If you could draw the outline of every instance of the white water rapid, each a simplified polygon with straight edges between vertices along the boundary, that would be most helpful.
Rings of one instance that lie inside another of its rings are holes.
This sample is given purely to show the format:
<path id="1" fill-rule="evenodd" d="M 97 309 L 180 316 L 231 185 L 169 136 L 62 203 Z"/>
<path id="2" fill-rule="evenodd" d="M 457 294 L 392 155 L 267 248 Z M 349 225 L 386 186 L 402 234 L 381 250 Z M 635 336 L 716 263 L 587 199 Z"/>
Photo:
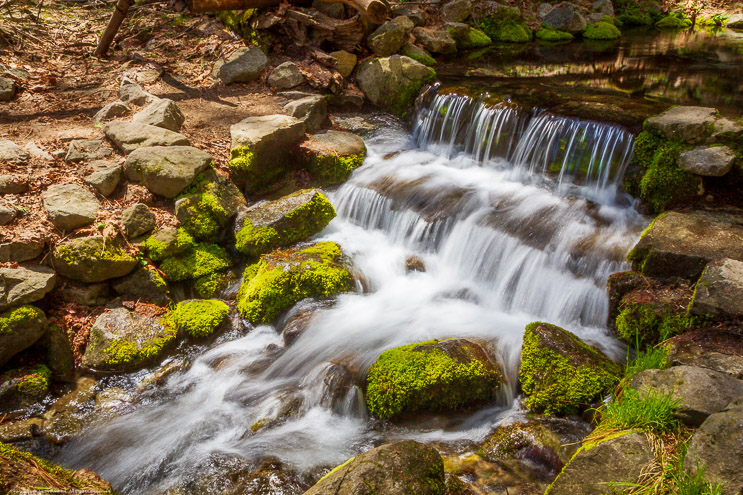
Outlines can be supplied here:
<path id="1" fill-rule="evenodd" d="M 213 473 L 218 476 L 225 464 L 252 466 L 265 457 L 274 457 L 301 472 L 334 465 L 381 442 L 410 437 L 426 441 L 483 440 L 509 409 L 515 407 L 520 347 L 524 325 L 537 319 L 559 324 L 617 356 L 624 351 L 605 329 L 607 314 L 606 280 L 610 274 L 627 268 L 624 258 L 645 221 L 616 188 L 631 153 L 632 135 L 614 126 L 539 114 L 506 103 L 491 107 L 462 96 L 440 95 L 418 114 L 413 134 L 390 121 L 367 138 L 368 156 L 351 180 L 329 195 L 339 214 L 317 238 L 338 242 L 352 261 L 360 279 L 358 292 L 340 295 L 334 305 L 322 304 L 305 331 L 287 347 L 277 327 L 261 326 L 244 333 L 234 332 L 194 358 L 187 370 L 172 374 L 162 387 L 145 393 L 136 405 L 117 418 L 92 426 L 62 450 L 58 459 L 66 466 L 93 468 L 124 494 L 162 493 Z M 495 403 L 464 414 L 384 428 L 367 416 L 361 388 L 365 371 L 385 349 L 418 341 L 459 336 L 487 339 L 507 372 L 508 383 Z M 425 271 L 406 271 L 406 259 L 415 255 L 425 264 Z M 135 386 L 145 373 L 128 377 L 129 386 Z"/>

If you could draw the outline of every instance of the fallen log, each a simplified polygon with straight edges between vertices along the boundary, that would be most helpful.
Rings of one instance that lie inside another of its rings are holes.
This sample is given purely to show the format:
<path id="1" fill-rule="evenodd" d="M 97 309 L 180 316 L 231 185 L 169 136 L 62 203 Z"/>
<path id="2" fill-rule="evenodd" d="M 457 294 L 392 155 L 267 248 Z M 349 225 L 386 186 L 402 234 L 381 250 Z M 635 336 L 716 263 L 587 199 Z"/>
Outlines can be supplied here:
<path id="1" fill-rule="evenodd" d="M 189 5 L 190 11 L 194 13 L 221 11 L 222 10 L 240 10 L 258 8 L 264 8 L 279 5 L 282 0 L 190 0 Z M 327 3 L 334 3 L 339 1 L 357 10 L 362 17 L 367 18 L 373 23 L 380 24 L 384 22 L 390 15 L 390 7 L 387 0 L 321 0 Z M 293 0 L 290 4 L 305 4 L 310 2 L 307 0 Z"/>

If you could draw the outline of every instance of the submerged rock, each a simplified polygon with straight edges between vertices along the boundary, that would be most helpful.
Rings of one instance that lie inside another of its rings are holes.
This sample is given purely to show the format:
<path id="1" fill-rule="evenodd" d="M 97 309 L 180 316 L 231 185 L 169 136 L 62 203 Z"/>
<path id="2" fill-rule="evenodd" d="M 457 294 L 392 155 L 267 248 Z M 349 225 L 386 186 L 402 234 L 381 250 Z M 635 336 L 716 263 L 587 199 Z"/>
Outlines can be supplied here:
<path id="1" fill-rule="evenodd" d="M 304 164 L 304 168 L 310 172 L 314 178 L 324 185 L 336 184 L 347 180 L 353 170 L 359 167 L 363 162 L 366 152 L 364 140 L 352 133 L 343 131 L 328 130 L 311 136 L 300 145 L 300 153 Z"/>
<path id="2" fill-rule="evenodd" d="M 153 146 L 151 147 L 141 147 L 135 150 L 128 156 L 124 165 L 124 170 L 129 180 L 140 183 L 153 193 L 169 198 L 173 198 L 179 194 L 193 182 L 197 175 L 206 169 L 214 161 L 208 153 L 190 146 Z"/>
<path id="3" fill-rule="evenodd" d="M 190 142 L 185 136 L 169 130 L 142 123 L 132 122 L 113 121 L 103 126 L 103 132 L 123 153 L 128 154 L 139 148 L 148 147 L 171 146 L 189 146 Z"/>
<path id="4" fill-rule="evenodd" d="M 96 394 L 96 383 L 94 379 L 89 377 L 82 377 L 77 379 L 74 389 L 57 400 L 52 405 L 44 414 L 44 437 L 53 444 L 64 444 L 73 437 L 81 433 L 90 420 L 90 410 L 87 406 L 92 402 Z"/>
<path id="5" fill-rule="evenodd" d="M 706 267 L 702 275 L 695 286 L 694 297 L 691 303 L 690 313 L 702 316 L 707 315 L 714 316 L 739 317 L 743 316 L 743 262 L 726 258 L 710 262 Z"/>
<path id="6" fill-rule="evenodd" d="M 382 353 L 367 374 L 366 400 L 369 411 L 376 416 L 383 418 L 392 418 L 403 414 L 421 411 L 455 411 L 476 403 L 491 400 L 503 381 L 503 374 L 499 364 L 489 358 L 482 346 L 474 341 L 463 339 L 435 340 L 394 348 Z"/>
<path id="7" fill-rule="evenodd" d="M 398 495 L 408 494 L 425 495 L 445 495 L 445 485 L 443 460 L 434 448 L 412 440 L 406 440 L 381 446 L 359 455 L 338 466 L 304 494 L 307 495 L 368 495 L 375 494 Z"/>
<path id="8" fill-rule="evenodd" d="M 0 311 L 4 311 L 13 306 L 18 306 L 40 300 L 49 292 L 54 288 L 56 281 L 56 276 L 53 270 L 44 266 L 32 266 L 30 267 L 0 268 Z"/>
<path id="9" fill-rule="evenodd" d="M 45 315 L 40 309 L 33 306 L 28 305 L 9 310 L 0 315 L 0 367 L 5 365 L 13 356 L 37 342 L 42 336 L 46 328 L 47 322 Z"/>
<path id="10" fill-rule="evenodd" d="M 356 77 L 360 88 L 371 102 L 379 107 L 398 115 L 403 115 L 412 104 L 424 83 L 432 81 L 436 75 L 434 70 L 406 56 L 394 55 L 390 57 L 367 60 L 358 68 Z M 451 37 L 446 33 L 447 37 Z"/>

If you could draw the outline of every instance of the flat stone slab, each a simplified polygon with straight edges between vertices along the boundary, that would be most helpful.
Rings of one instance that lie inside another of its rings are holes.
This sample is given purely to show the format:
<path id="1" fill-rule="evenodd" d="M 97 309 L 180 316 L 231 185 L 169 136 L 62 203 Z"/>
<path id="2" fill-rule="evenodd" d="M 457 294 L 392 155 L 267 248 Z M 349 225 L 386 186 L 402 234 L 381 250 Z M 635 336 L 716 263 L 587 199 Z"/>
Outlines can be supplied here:
<path id="1" fill-rule="evenodd" d="M 196 176 L 210 165 L 213 160 L 209 154 L 196 148 L 188 146 L 156 146 L 138 148 L 128 156 L 124 165 L 125 174 L 129 180 L 143 184 L 151 192 L 171 199 L 180 193 L 193 182 Z"/>
<path id="2" fill-rule="evenodd" d="M 668 139 L 673 139 L 678 138 L 687 142 L 701 142 L 705 140 L 714 128 L 714 124 L 718 118 L 717 110 L 715 108 L 690 106 L 677 106 L 671 108 L 660 114 L 647 119 L 644 124 L 646 128 L 658 132 L 663 135 Z"/>
<path id="3" fill-rule="evenodd" d="M 267 64 L 268 60 L 266 56 L 260 48 L 252 46 L 250 47 L 241 47 L 224 59 L 218 60 L 215 64 L 212 73 L 212 77 L 219 79 L 225 84 L 229 84 L 237 82 L 250 82 L 256 80 Z"/>
<path id="4" fill-rule="evenodd" d="M 185 120 L 185 117 L 175 102 L 169 99 L 158 99 L 134 115 L 133 122 L 142 123 L 166 129 L 174 132 L 178 132 Z"/>
<path id="5" fill-rule="evenodd" d="M 674 366 L 684 365 L 701 367 L 724 373 L 739 379 L 743 379 L 743 356 L 729 354 L 725 354 L 704 348 L 692 342 L 682 340 L 671 345 L 668 356 L 670 363 Z"/>
<path id="6" fill-rule="evenodd" d="M 716 316 L 720 315 L 736 317 L 743 316 L 743 262 L 726 258 L 713 261 L 707 265 L 695 288 L 694 297 L 691 304 L 691 313 L 698 315 L 711 315 Z"/>
<path id="7" fill-rule="evenodd" d="M 139 148 L 145 147 L 162 146 L 189 146 L 190 142 L 185 136 L 169 130 L 146 124 L 131 122 L 113 121 L 103 126 L 103 132 L 123 153 L 128 154 Z"/>
<path id="8" fill-rule="evenodd" d="M 18 240 L 5 243 L 0 243 L 0 262 L 9 262 L 7 261 L 20 262 L 30 260 L 38 257 L 42 253 L 44 245 L 41 241 L 33 240 Z"/>
<path id="9" fill-rule="evenodd" d="M 113 152 L 111 148 L 104 144 L 103 140 L 97 139 L 91 140 L 71 140 L 65 160 L 72 162 L 77 162 L 101 159 L 111 156 Z"/>
<path id="10" fill-rule="evenodd" d="M 726 146 L 718 146 L 704 147 L 700 146 L 692 150 L 681 153 L 679 157 L 679 164 L 682 169 L 693 174 L 702 176 L 719 177 L 727 174 L 731 169 L 736 157 L 735 153 L 731 149 Z"/>
<path id="11" fill-rule="evenodd" d="M 28 268 L 23 267 L 11 268 L 0 268 L 0 311 L 4 311 L 11 307 L 31 303 L 40 300 L 49 292 L 54 288 L 56 281 L 56 273 L 51 269 L 44 266 L 35 266 Z"/>
<path id="12" fill-rule="evenodd" d="M 95 220 L 101 204 L 92 192 L 78 184 L 54 184 L 42 193 L 43 203 L 51 222 L 59 229 L 63 231 L 70 231 L 89 224 Z"/>
<path id="13" fill-rule="evenodd" d="M 26 165 L 30 161 L 31 157 L 27 151 L 20 146 L 9 140 L 0 138 L 0 163 L 4 162 L 16 165 Z"/>

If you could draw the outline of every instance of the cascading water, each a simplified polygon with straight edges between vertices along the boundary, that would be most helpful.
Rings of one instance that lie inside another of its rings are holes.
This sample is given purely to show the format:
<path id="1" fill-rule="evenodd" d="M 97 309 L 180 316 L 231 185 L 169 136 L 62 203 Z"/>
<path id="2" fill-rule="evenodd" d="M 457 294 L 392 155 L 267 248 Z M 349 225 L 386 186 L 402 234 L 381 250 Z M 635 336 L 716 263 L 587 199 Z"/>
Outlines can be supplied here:
<path id="1" fill-rule="evenodd" d="M 616 187 L 631 147 L 631 136 L 612 126 L 531 113 L 509 104 L 490 107 L 458 95 L 438 96 L 418 117 L 414 136 L 394 125 L 385 125 L 367 139 L 368 157 L 351 179 L 330 196 L 339 214 L 318 238 L 336 241 L 352 259 L 365 291 L 341 295 L 333 304 L 302 301 L 283 321 L 314 308 L 315 312 L 306 329 L 288 345 L 279 333 L 283 324 L 256 327 L 246 334 L 228 335 L 195 358 L 187 370 L 172 374 L 162 387 L 142 393 L 135 408 L 119 417 L 91 427 L 62 451 L 59 460 L 69 466 L 85 466 L 98 471 L 124 493 L 162 493 L 177 486 L 192 491 L 198 479 L 224 479 L 225 464 L 235 471 L 249 469 L 265 457 L 277 458 L 301 472 L 336 464 L 380 442 L 403 438 L 448 442 L 463 439 L 481 441 L 511 408 L 519 408 L 515 398 L 520 347 L 525 324 L 541 319 L 559 324 L 617 356 L 623 350 L 604 328 L 607 314 L 605 283 L 609 273 L 627 268 L 623 257 L 639 234 L 644 219 L 626 202 L 617 201 Z M 389 347 L 448 336 L 486 339 L 506 372 L 507 384 L 495 402 L 474 412 L 380 431 L 366 414 L 361 387 L 366 369 Z M 568 196 L 558 192 L 582 153 L 589 154 L 585 184 L 575 183 Z M 535 181 L 529 176 L 549 171 L 549 166 L 535 165 L 562 155 L 559 179 Z M 406 258 L 419 256 L 426 271 L 406 271 Z M 145 372 L 127 378 L 135 387 Z"/>

